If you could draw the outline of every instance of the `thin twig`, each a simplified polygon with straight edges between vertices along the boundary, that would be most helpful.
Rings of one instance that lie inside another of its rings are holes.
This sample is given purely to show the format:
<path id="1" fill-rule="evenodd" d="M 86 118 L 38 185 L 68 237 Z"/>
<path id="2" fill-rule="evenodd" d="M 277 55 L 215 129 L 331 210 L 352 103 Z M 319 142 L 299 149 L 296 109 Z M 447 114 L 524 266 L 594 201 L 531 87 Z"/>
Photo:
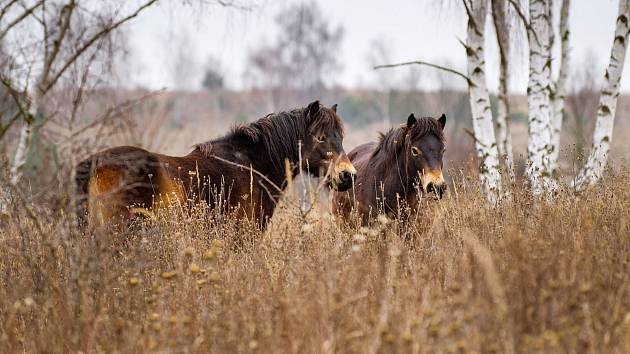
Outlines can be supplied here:
<path id="1" fill-rule="evenodd" d="M 471 79 L 466 75 L 454 69 L 435 64 L 424 61 L 417 60 L 419 61 L 413 61 L 394 64 L 390 64 L 378 65 L 373 68 L 375 69 L 390 68 L 417 64 L 418 65 L 423 65 L 427 66 L 447 72 L 454 74 L 466 80 L 469 85 L 473 84 Z"/>
<path id="2" fill-rule="evenodd" d="M 463 128 L 464 132 L 468 134 L 475 142 L 476 143 L 484 147 L 487 147 L 486 144 L 482 143 L 481 141 L 477 139 L 474 133 L 475 132 L 473 132 L 467 128 Z"/>
<path id="3" fill-rule="evenodd" d="M 243 169 L 250 170 L 257 175 L 267 182 L 279 192 L 283 192 L 282 188 L 279 187 L 266 176 L 260 172 L 255 169 L 254 169 L 249 166 L 247 166 L 234 162 L 224 159 L 216 155 L 211 155 L 209 156 L 220 161 Z"/>
<path id="4" fill-rule="evenodd" d="M 101 116 L 97 118 L 92 122 L 73 132 L 70 136 L 71 139 L 91 128 L 105 121 L 114 116 L 117 112 L 121 112 L 132 108 L 137 105 L 149 98 L 156 96 L 159 94 L 164 92 L 164 88 L 160 90 L 151 92 L 138 98 L 127 100 L 117 105 L 106 110 Z"/>

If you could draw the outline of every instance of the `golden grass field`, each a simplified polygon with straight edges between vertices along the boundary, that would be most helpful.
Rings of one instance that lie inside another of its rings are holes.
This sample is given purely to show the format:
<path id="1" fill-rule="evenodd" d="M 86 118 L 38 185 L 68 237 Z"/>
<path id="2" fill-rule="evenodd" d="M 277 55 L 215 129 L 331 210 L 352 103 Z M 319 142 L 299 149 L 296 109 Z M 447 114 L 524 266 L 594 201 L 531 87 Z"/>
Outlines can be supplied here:
<path id="1" fill-rule="evenodd" d="M 124 231 L 89 230 L 79 233 L 71 216 L 17 203 L 10 219 L 5 220 L 0 238 L 0 353 L 332 353 L 630 353 L 630 170 L 612 170 L 599 186 L 579 195 L 565 189 L 548 201 L 534 201 L 519 187 L 512 190 L 512 199 L 495 208 L 487 207 L 474 175 L 450 170 L 453 181 L 445 200 L 424 204 L 416 219 L 403 223 L 380 216 L 371 227 L 360 227 L 337 220 L 321 207 L 306 214 L 293 209 L 290 197 L 264 232 L 246 224 L 198 206 L 191 211 L 175 206 Z"/>

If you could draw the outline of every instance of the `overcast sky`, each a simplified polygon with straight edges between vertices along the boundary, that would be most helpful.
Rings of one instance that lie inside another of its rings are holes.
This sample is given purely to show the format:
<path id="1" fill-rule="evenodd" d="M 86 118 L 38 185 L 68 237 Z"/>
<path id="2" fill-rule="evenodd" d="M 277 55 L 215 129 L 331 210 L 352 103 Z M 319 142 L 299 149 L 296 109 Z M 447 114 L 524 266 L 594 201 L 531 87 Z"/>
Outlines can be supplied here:
<path id="1" fill-rule="evenodd" d="M 178 47 L 185 47 L 190 62 L 182 70 L 191 70 L 199 77 L 184 85 L 191 89 L 198 88 L 202 78 L 203 65 L 211 54 L 220 61 L 229 87 L 236 89 L 243 88 L 242 74 L 247 62 L 248 52 L 262 42 L 271 42 L 276 33 L 274 15 L 290 5 L 304 0 L 252 0 L 246 3 L 254 6 L 249 12 L 215 6 L 201 8 L 176 5 L 182 1 L 173 1 L 148 10 L 128 27 L 130 32 L 129 43 L 131 50 L 125 75 L 131 84 L 150 88 L 173 87 L 174 57 Z M 339 55 L 344 69 L 328 85 L 338 84 L 347 87 L 363 87 L 375 84 L 374 73 L 368 64 L 367 57 L 372 40 L 379 38 L 388 44 L 391 61 L 397 62 L 418 59 L 447 64 L 465 72 L 465 53 L 458 39 L 465 40 L 465 18 L 457 0 L 445 1 L 441 9 L 435 0 L 318 0 L 321 9 L 332 24 L 344 26 L 345 35 Z M 570 21 L 573 69 L 584 67 L 584 61 L 592 62 L 598 78 L 603 76 L 610 52 L 617 9 L 617 0 L 573 0 Z M 497 48 L 492 31 L 487 31 L 487 68 L 490 88 L 495 90 L 498 72 Z M 527 60 L 524 52 L 517 64 L 512 90 L 524 92 L 526 85 Z M 434 76 L 425 69 L 420 85 L 429 89 L 435 86 Z M 622 90 L 630 93 L 630 74 L 626 73 L 622 82 Z M 453 76 L 453 85 L 464 85 Z M 405 71 L 401 70 L 391 75 L 403 75 Z"/>

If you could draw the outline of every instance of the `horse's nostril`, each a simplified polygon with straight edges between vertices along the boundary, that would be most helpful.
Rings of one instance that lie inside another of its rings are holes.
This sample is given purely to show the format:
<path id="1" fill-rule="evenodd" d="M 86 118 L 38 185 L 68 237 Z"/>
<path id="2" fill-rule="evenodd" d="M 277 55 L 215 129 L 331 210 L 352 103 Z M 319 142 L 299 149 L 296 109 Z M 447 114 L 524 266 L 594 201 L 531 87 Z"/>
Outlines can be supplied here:
<path id="1" fill-rule="evenodd" d="M 426 188 L 426 192 L 429 193 L 435 193 L 438 198 L 442 198 L 443 194 L 446 189 L 446 185 L 442 184 L 439 184 L 429 183 Z"/>
<path id="2" fill-rule="evenodd" d="M 351 173 L 347 171 L 344 171 L 340 173 L 339 177 L 341 182 L 344 183 L 350 183 L 352 180 L 352 175 Z"/>

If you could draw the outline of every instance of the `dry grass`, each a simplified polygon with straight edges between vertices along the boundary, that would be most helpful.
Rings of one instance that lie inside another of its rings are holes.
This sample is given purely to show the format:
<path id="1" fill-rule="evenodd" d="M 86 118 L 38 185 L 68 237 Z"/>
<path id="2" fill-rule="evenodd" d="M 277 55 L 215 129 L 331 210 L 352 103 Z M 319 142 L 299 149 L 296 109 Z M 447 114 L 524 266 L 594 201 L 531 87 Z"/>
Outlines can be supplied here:
<path id="1" fill-rule="evenodd" d="M 381 217 L 370 229 L 344 225 L 320 210 L 304 218 L 288 211 L 279 212 L 266 232 L 198 207 L 189 214 L 176 207 L 130 229 L 119 233 L 92 230 L 83 235 L 76 230 L 70 217 L 16 204 L 14 216 L 3 225 L 0 240 L 0 352 L 117 352 L 128 353 L 151 352 L 289 352 L 293 353 L 332 352 L 374 353 L 395 352 L 430 353 L 630 353 L 630 171 L 611 173 L 598 189 L 576 196 L 565 190 L 550 203 L 535 203 L 520 191 L 514 191 L 513 200 L 496 209 L 486 208 L 472 177 L 456 173 L 447 199 L 427 206 L 418 220 L 404 225 Z"/>

